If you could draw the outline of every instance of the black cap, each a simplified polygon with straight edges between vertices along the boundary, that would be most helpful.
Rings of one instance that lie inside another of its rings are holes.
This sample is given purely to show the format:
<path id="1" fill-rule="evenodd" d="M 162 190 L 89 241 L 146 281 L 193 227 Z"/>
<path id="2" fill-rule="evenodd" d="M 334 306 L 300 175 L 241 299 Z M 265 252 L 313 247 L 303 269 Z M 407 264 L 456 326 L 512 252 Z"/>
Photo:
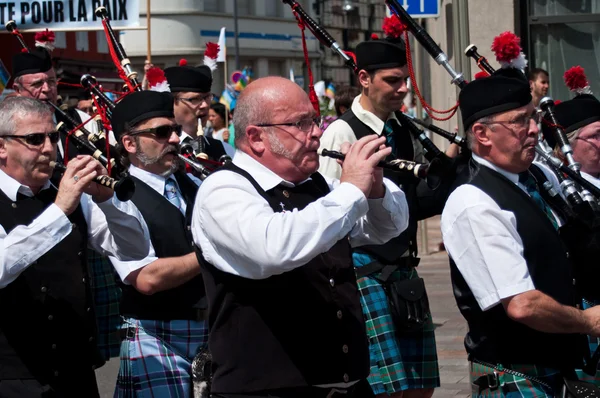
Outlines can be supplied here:
<path id="1" fill-rule="evenodd" d="M 211 91 L 212 81 L 212 72 L 208 66 L 203 65 L 198 67 L 184 66 L 169 67 L 164 70 L 171 92 L 195 92 L 206 93 Z"/>
<path id="2" fill-rule="evenodd" d="M 592 123 L 600 120 L 600 101 L 592 95 L 588 94 L 583 94 L 577 96 L 573 99 L 556 104 L 554 108 L 554 113 L 559 124 L 567 135 L 568 134 L 580 128 Z M 551 148 L 555 147 L 556 142 L 554 136 L 553 130 L 550 126 L 551 124 L 543 122 L 542 129 L 545 139 Z"/>
<path id="3" fill-rule="evenodd" d="M 172 94 L 168 92 L 142 91 L 136 91 L 126 96 L 116 104 L 116 106 L 112 113 L 111 123 L 115 137 L 119 141 L 121 136 L 139 123 L 152 118 L 163 117 L 174 118 L 174 111 L 173 106 L 174 102 Z"/>
<path id="4" fill-rule="evenodd" d="M 43 48 L 37 47 L 28 52 L 22 52 L 13 56 L 13 66 L 12 77 L 16 78 L 23 75 L 47 72 L 53 67 L 50 53 Z"/>
<path id="5" fill-rule="evenodd" d="M 407 64 L 407 58 L 402 39 L 378 39 L 376 40 L 366 41 L 358 44 L 355 51 L 357 66 L 359 70 L 363 69 L 367 71 L 371 71 L 390 68 L 402 67 Z"/>
<path id="6" fill-rule="evenodd" d="M 459 93 L 459 101 L 463 122 L 464 128 L 467 129 L 476 121 L 481 118 L 519 108 L 528 105 L 532 100 L 529 83 L 527 77 L 519 70 L 512 68 L 499 69 L 490 76 L 474 80 L 466 85 Z"/>

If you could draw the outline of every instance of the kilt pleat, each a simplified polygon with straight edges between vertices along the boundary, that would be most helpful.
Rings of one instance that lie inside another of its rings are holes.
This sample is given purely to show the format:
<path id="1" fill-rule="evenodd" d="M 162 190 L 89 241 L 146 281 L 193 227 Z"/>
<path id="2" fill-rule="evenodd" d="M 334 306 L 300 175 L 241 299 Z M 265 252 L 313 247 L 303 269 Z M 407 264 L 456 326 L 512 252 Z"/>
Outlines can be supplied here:
<path id="1" fill-rule="evenodd" d="M 121 343 L 121 362 L 114 396 L 121 398 L 145 397 L 188 398 L 192 397 L 193 391 L 191 365 L 196 354 L 208 344 L 208 327 L 207 322 L 182 320 L 169 321 L 137 320 L 129 318 L 124 321 L 130 332 L 128 337 Z"/>
<path id="2" fill-rule="evenodd" d="M 358 284 L 363 312 L 365 318 L 370 352 L 370 373 L 368 380 L 375 394 L 392 393 L 411 389 L 434 388 L 440 386 L 439 370 L 435 339 L 434 326 L 430 315 L 423 329 L 417 333 L 404 334 L 398 333 L 392 320 L 389 304 L 384 290 L 379 281 L 371 277 L 358 278 Z M 411 279 L 419 277 L 415 268 L 395 270 L 399 279 Z M 364 254 L 354 253 L 353 260 L 356 268 L 367 264 L 372 261 L 370 256 Z"/>

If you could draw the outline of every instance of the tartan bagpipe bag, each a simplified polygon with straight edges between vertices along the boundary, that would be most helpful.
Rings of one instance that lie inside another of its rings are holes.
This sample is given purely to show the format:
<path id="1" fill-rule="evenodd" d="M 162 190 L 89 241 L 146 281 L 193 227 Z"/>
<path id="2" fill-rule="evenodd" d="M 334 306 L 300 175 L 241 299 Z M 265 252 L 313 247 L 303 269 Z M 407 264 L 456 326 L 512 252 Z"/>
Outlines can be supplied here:
<path id="1" fill-rule="evenodd" d="M 356 269 L 357 278 L 369 276 L 379 281 L 386 294 L 390 308 L 391 315 L 397 332 L 404 333 L 418 332 L 422 329 L 429 318 L 430 308 L 423 278 L 418 277 L 410 279 L 399 279 L 395 272 L 401 265 L 385 265 L 376 260 L 372 262 Z M 418 259 L 406 259 L 418 262 Z"/>

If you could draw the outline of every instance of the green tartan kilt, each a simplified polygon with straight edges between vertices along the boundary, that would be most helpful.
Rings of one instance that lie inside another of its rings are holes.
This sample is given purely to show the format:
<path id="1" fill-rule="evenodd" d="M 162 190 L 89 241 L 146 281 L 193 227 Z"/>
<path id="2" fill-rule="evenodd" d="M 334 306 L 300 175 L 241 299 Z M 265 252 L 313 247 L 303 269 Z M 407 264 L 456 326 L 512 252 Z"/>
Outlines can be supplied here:
<path id="1" fill-rule="evenodd" d="M 430 316 L 423 329 L 419 332 L 401 335 L 397 332 L 393 322 L 386 294 L 379 281 L 371 277 L 358 278 L 358 283 L 370 346 L 370 374 L 368 379 L 374 394 L 390 394 L 411 389 L 435 388 L 440 386 L 439 371 L 433 322 Z M 419 277 L 415 268 L 401 270 L 397 270 L 400 279 L 411 279 Z M 371 261 L 355 253 L 353 257 L 355 266 L 359 267 L 365 263 Z"/>
<path id="2" fill-rule="evenodd" d="M 500 366 L 495 369 L 489 366 L 474 362 L 470 362 L 470 378 L 472 389 L 472 397 L 482 397 L 495 398 L 504 397 L 513 398 L 522 397 L 551 398 L 557 396 L 560 392 L 563 383 L 561 375 L 558 370 L 532 365 L 510 365 L 510 370 L 512 370 L 534 378 L 539 379 L 542 383 L 537 382 L 528 378 L 518 376 L 507 372 Z M 480 390 L 479 386 L 473 384 L 475 380 L 482 376 L 489 374 L 493 374 L 495 370 L 498 375 L 499 388 L 495 389 L 490 389 Z"/>

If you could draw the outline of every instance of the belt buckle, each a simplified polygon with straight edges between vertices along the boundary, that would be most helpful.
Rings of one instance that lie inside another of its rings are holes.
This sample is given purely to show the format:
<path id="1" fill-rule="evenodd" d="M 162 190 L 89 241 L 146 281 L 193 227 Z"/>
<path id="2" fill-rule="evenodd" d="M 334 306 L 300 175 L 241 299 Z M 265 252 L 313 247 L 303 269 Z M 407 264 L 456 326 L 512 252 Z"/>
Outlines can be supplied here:
<path id="1" fill-rule="evenodd" d="M 334 388 L 331 389 L 331 390 L 326 397 L 326 398 L 330 398 L 334 397 L 336 393 L 345 394 L 349 393 L 348 392 L 348 390 L 342 390 Z"/>
<path id="2" fill-rule="evenodd" d="M 496 390 L 499 386 L 499 379 L 497 371 L 494 370 L 492 374 L 488 374 L 486 375 L 488 384 L 488 388 L 491 390 Z"/>

